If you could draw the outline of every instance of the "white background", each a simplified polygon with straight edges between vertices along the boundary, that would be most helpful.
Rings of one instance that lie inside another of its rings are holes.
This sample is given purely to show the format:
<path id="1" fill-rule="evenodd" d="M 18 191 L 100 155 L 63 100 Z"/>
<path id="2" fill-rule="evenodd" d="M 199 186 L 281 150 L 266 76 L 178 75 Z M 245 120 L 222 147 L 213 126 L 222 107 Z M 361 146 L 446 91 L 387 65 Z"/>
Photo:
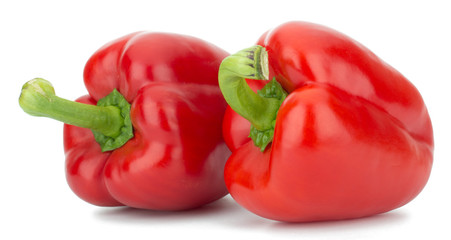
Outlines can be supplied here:
<path id="1" fill-rule="evenodd" d="M 47 239 L 55 237 L 62 239 L 272 239 L 408 239 L 414 237 L 423 238 L 450 239 L 451 191 L 450 137 L 451 133 L 451 96 L 450 92 L 451 72 L 451 7 L 444 1 L 285 1 L 244 1 L 152 1 L 17 1 L 0 2 L 0 86 L 1 109 L 0 220 L 0 239 Z M 364 44 L 384 60 L 396 68 L 415 84 L 422 94 L 430 112 L 433 122 L 436 144 L 433 171 L 427 186 L 415 200 L 403 207 L 389 213 L 367 218 L 347 221 L 301 224 L 278 223 L 258 217 L 240 207 L 229 197 L 199 209 L 182 212 L 165 212 L 145 211 L 126 208 L 100 208 L 83 202 L 72 193 L 65 181 L 62 139 L 62 124 L 49 119 L 35 118 L 24 114 L 17 103 L 22 83 L 35 77 L 43 77 L 52 81 L 59 96 L 72 99 L 87 93 L 83 85 L 82 76 L 84 64 L 93 52 L 105 43 L 128 33 L 141 30 L 173 32 L 196 36 L 211 42 L 230 52 L 235 52 L 253 44 L 263 32 L 289 20 L 302 20 L 323 24 L 341 31 Z"/>

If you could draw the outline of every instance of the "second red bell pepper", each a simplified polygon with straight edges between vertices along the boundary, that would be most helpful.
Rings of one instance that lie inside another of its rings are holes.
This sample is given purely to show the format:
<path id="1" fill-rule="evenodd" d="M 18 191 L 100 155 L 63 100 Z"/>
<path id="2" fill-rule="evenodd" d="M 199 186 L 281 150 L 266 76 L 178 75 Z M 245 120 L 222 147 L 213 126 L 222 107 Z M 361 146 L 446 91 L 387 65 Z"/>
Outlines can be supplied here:
<path id="1" fill-rule="evenodd" d="M 35 79 L 24 85 L 20 99 L 20 105 L 28 114 L 49 117 L 65 122 L 64 129 L 64 148 L 66 155 L 66 168 L 67 180 L 71 188 L 79 197 L 92 204 L 103 206 L 116 206 L 125 205 L 137 208 L 164 210 L 178 210 L 192 208 L 217 200 L 228 193 L 222 175 L 225 162 L 230 153 L 222 139 L 221 124 L 226 105 L 217 85 L 217 75 L 220 61 L 229 54 L 215 46 L 196 38 L 176 34 L 139 32 L 125 36 L 102 47 L 87 62 L 84 73 L 84 78 L 89 94 L 80 98 L 75 102 L 62 99 L 56 96 L 50 83 L 42 79 Z"/>
<path id="2" fill-rule="evenodd" d="M 419 92 L 406 78 L 363 46 L 345 35 L 323 26 L 301 22 L 291 22 L 282 25 L 264 34 L 255 46 L 239 52 L 226 58 L 221 65 L 219 73 L 219 84 L 226 100 L 232 108 L 227 110 L 224 121 L 224 136 L 228 145 L 233 152 L 226 165 L 225 180 L 230 193 L 237 202 L 249 210 L 261 216 L 279 221 L 300 222 L 345 219 L 361 217 L 382 213 L 402 206 L 417 196 L 426 184 L 431 171 L 433 155 L 433 136 L 431 122 L 425 105 Z M 256 89 L 263 88 L 256 93 L 249 87 L 248 82 Z"/>

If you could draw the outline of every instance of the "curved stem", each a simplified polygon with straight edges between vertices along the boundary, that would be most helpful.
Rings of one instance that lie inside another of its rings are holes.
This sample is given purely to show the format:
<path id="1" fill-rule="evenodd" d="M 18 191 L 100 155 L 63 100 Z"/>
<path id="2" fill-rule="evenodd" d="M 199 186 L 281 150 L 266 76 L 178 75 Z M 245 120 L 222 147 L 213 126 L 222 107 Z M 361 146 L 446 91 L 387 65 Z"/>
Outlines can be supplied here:
<path id="1" fill-rule="evenodd" d="M 266 147 L 273 139 L 276 116 L 281 104 L 287 95 L 280 84 L 274 79 L 266 84 L 257 94 L 248 86 L 246 79 L 268 80 L 268 55 L 265 49 L 260 46 L 253 46 L 253 47 L 245 49 L 224 59 L 220 66 L 218 79 L 220 88 L 226 101 L 233 110 L 246 119 L 252 124 L 249 137 L 253 140 L 254 144 L 264 151 Z"/>
<path id="2" fill-rule="evenodd" d="M 116 106 L 98 106 L 70 101 L 56 96 L 54 89 L 50 82 L 40 78 L 36 78 L 24 84 L 19 100 L 19 104 L 26 113 L 35 116 L 51 118 L 68 124 L 93 130 L 94 133 L 100 134 L 107 138 L 117 138 L 123 133 L 122 129 L 125 124 L 125 119 L 121 112 L 121 108 Z M 111 150 L 110 149 L 105 150 L 100 142 L 103 151 Z"/>
<path id="3" fill-rule="evenodd" d="M 272 122 L 275 118 L 280 105 L 280 101 L 276 99 L 263 97 L 255 93 L 246 83 L 245 79 L 251 79 L 268 80 L 268 58 L 266 50 L 260 46 L 253 46 L 253 47 L 245 49 L 224 59 L 220 66 L 218 79 L 220 88 L 225 99 L 232 109 L 240 115 L 249 120 L 254 127 L 260 130 L 268 129 L 272 127 Z"/>

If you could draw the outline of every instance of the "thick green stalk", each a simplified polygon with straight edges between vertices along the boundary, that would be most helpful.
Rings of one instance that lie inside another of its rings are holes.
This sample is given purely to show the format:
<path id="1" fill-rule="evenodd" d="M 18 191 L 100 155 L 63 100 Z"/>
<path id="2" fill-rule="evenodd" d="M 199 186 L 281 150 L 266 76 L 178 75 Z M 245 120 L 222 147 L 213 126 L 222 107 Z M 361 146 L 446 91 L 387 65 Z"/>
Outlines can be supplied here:
<path id="1" fill-rule="evenodd" d="M 108 151 L 117 148 L 117 143 L 111 146 L 111 143 L 116 141 L 117 138 L 124 138 L 123 133 L 124 126 L 132 123 L 125 123 L 131 120 L 125 116 L 129 115 L 129 103 L 128 106 L 128 112 L 124 112 L 121 107 L 112 105 L 106 106 L 97 106 L 70 101 L 56 96 L 54 89 L 50 82 L 40 78 L 36 78 L 24 84 L 22 90 L 19 100 L 19 104 L 25 112 L 33 116 L 46 117 L 50 118 L 72 125 L 85 128 L 89 128 L 93 131 L 97 138 L 103 138 L 103 143 L 99 142 L 103 151 Z M 118 95 L 117 91 L 111 94 Z M 120 145 L 122 145 L 131 137 L 128 137 L 126 141 Z M 130 136 L 130 132 L 126 134 Z"/>
<path id="2" fill-rule="evenodd" d="M 224 59 L 220 66 L 218 79 L 220 88 L 226 101 L 233 110 L 246 119 L 252 124 L 252 128 L 250 136 L 254 141 L 263 151 L 268 143 L 272 141 L 275 121 L 278 110 L 282 102 L 286 98 L 286 93 L 278 83 L 274 80 L 269 83 L 257 94 L 249 87 L 245 79 L 268 80 L 268 56 L 266 50 L 260 46 L 255 46 L 242 50 Z"/>

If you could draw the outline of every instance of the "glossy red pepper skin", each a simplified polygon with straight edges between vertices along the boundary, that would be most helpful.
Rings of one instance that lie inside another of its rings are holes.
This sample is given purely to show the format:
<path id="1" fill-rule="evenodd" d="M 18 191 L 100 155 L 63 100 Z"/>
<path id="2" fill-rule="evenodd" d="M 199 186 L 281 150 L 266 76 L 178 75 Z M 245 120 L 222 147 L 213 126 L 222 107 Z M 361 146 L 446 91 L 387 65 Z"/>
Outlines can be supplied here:
<path id="1" fill-rule="evenodd" d="M 420 193 L 429 178 L 433 159 L 433 135 L 431 123 L 426 107 L 418 91 L 406 78 L 359 43 L 340 33 L 325 27 L 305 22 L 289 22 L 265 33 L 257 43 L 267 49 L 269 61 L 269 79 L 275 78 L 289 94 L 278 110 L 273 141 L 263 153 L 243 134 L 250 124 L 229 108 L 224 119 L 224 137 L 233 153 L 227 162 L 225 170 L 225 180 L 230 193 L 237 202 L 249 210 L 261 216 L 279 221 L 302 222 L 357 218 L 386 212 L 404 205 Z"/>
<path id="2" fill-rule="evenodd" d="M 230 153 L 222 138 L 221 125 L 226 105 L 217 86 L 217 74 L 220 61 L 229 54 L 219 48 L 196 38 L 173 34 L 140 32 L 125 36 L 102 47 L 89 59 L 85 67 L 84 78 L 89 95 L 81 97 L 78 101 L 92 105 L 116 88 L 127 100 L 131 105 L 130 117 L 134 128 L 134 137 L 121 147 L 110 152 L 102 152 L 89 129 L 64 124 L 64 146 L 66 154 L 66 166 L 67 180 L 71 188 L 79 197 L 92 204 L 103 206 L 112 206 L 125 205 L 137 208 L 160 210 L 179 210 L 197 207 L 223 197 L 227 192 L 222 174 L 225 162 Z"/>

